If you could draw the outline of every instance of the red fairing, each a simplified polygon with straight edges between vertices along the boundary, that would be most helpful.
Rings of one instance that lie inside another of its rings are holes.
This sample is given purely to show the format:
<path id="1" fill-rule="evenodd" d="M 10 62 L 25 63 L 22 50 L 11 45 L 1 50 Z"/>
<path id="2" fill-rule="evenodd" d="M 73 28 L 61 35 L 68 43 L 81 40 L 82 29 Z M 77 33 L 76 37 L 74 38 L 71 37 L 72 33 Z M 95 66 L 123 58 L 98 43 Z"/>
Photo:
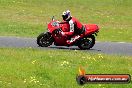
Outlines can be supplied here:
<path id="1" fill-rule="evenodd" d="M 56 29 L 60 28 L 60 26 L 53 26 L 52 23 L 54 22 L 58 22 L 56 21 L 51 21 L 48 25 L 48 31 L 51 33 Z"/>
<path id="2" fill-rule="evenodd" d="M 48 25 L 48 31 L 51 33 L 55 40 L 55 43 L 59 46 L 63 46 L 67 45 L 66 41 L 68 37 L 69 36 L 63 36 L 59 34 L 54 34 L 53 31 L 57 30 L 55 29 L 60 29 L 64 32 L 69 32 L 70 31 L 69 26 L 70 25 L 66 22 L 62 24 L 60 24 L 59 23 L 58 21 L 51 21 Z M 59 25 L 57 26 L 53 26 L 53 24 L 54 22 L 58 23 Z"/>
<path id="3" fill-rule="evenodd" d="M 85 28 L 85 35 L 89 34 L 89 35 L 99 31 L 99 27 L 95 24 L 84 24 Z"/>
<path id="4" fill-rule="evenodd" d="M 71 31 L 70 33 L 70 26 L 68 22 L 62 23 L 64 24 L 59 24 L 59 22 L 57 21 L 51 21 L 48 25 L 48 30 L 52 35 L 54 39 L 54 43 L 59 46 L 67 46 L 68 45 L 66 41 L 69 39 L 72 33 Z M 95 33 L 99 31 L 99 29 L 97 25 L 95 24 L 84 24 L 85 29 L 85 33 L 81 35 L 81 38 L 86 37 L 88 35 L 94 34 Z M 74 17 L 72 18 L 73 22 L 75 22 L 78 28 L 82 28 L 82 24 L 76 19 Z M 67 35 L 64 36 L 60 34 L 56 34 L 52 31 L 58 30 L 56 29 L 60 29 Z"/>

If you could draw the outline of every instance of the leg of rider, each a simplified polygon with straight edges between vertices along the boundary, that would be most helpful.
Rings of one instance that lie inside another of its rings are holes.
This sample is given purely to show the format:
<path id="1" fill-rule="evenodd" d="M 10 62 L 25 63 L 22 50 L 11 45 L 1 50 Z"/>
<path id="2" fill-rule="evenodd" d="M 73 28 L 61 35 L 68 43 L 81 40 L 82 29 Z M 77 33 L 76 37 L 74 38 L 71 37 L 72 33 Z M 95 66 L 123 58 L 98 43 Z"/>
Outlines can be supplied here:
<path id="1" fill-rule="evenodd" d="M 72 39 L 68 40 L 67 39 L 67 44 L 69 44 L 69 45 L 73 43 L 78 39 L 81 37 L 78 35 L 76 35 L 70 38 Z"/>

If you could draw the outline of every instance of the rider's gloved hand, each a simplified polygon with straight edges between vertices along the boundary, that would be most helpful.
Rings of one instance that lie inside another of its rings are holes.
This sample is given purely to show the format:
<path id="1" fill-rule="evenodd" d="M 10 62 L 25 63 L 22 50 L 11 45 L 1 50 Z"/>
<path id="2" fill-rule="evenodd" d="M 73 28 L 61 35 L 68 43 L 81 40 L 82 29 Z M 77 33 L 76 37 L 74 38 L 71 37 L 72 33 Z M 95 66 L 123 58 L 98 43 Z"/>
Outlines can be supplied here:
<path id="1" fill-rule="evenodd" d="M 59 21 L 55 21 L 59 23 L 61 22 Z"/>
<path id="2" fill-rule="evenodd" d="M 65 33 L 63 32 L 60 33 L 62 34 L 60 35 L 65 36 Z"/>

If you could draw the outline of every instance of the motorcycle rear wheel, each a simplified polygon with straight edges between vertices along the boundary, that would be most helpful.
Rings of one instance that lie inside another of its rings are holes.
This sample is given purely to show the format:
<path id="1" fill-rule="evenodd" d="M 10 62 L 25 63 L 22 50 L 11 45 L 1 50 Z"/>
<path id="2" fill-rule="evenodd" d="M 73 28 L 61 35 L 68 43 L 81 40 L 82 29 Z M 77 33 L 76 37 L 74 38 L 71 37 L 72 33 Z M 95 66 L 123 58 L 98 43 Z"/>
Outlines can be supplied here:
<path id="1" fill-rule="evenodd" d="M 53 45 L 51 44 L 55 41 L 54 40 L 52 36 L 49 32 L 45 32 L 47 33 L 41 33 L 37 38 L 37 44 L 42 47 L 47 47 L 51 45 Z"/>
<path id="2" fill-rule="evenodd" d="M 80 41 L 78 45 L 79 48 L 83 50 L 89 49 L 93 47 L 95 43 L 95 36 L 93 35 L 92 35 L 88 36 L 88 37 L 81 40 Z"/>

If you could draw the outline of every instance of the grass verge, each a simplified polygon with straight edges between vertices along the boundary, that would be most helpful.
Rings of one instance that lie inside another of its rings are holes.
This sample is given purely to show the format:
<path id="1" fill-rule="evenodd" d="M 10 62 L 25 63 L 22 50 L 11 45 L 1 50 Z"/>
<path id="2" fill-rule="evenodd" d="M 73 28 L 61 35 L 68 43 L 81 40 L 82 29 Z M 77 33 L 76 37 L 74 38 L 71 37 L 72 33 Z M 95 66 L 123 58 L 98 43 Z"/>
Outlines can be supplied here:
<path id="1" fill-rule="evenodd" d="M 69 88 L 79 88 L 81 87 L 77 84 L 75 79 L 77 74 L 78 74 L 78 70 L 79 66 L 83 66 L 87 73 L 90 74 L 128 74 L 132 75 L 132 57 L 124 56 L 115 56 L 100 54 L 95 54 L 82 51 L 74 50 L 44 50 L 28 48 L 24 49 L 2 48 L 0 48 L 0 68 L 1 66 L 0 73 L 0 87 L 3 88 Z M 132 83 L 128 84 L 92 84 L 84 85 L 83 88 L 130 88 L 132 87 Z"/>

